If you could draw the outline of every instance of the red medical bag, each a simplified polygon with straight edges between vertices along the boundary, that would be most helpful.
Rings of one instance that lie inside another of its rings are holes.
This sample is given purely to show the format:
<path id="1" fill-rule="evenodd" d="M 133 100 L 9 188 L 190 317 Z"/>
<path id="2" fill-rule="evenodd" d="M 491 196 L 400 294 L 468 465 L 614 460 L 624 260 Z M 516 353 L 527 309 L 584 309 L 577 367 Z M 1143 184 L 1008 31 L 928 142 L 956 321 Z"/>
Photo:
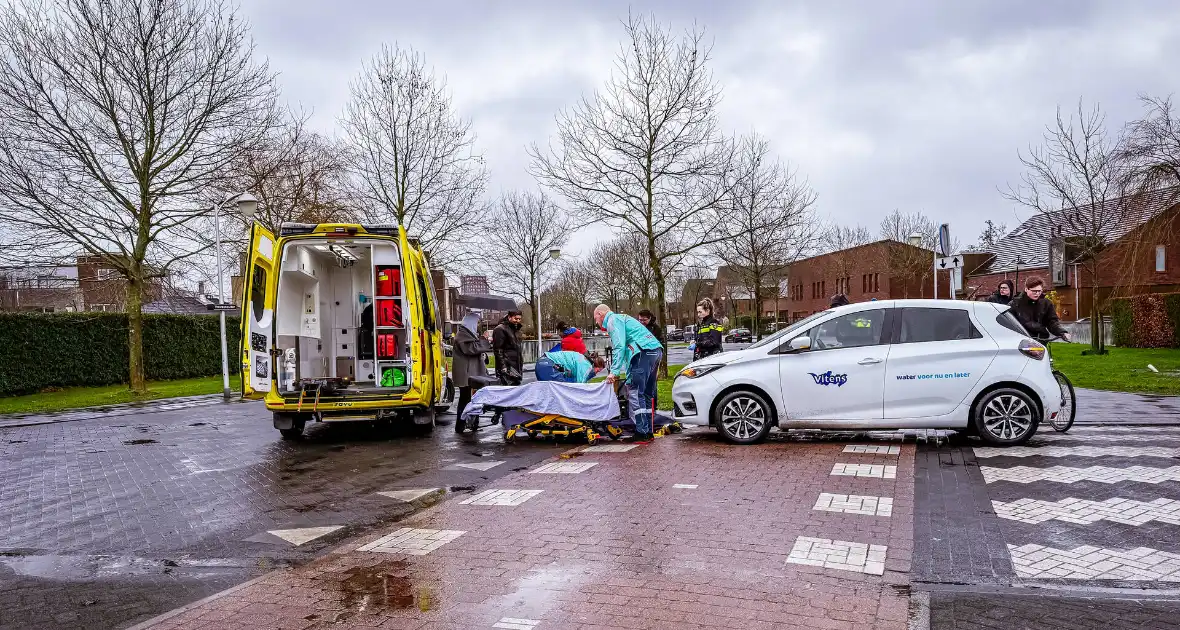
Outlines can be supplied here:
<path id="1" fill-rule="evenodd" d="M 401 306 L 399 300 L 389 299 L 378 299 L 376 303 L 377 326 L 382 327 L 403 327 L 403 322 Z"/>
<path id="2" fill-rule="evenodd" d="M 382 333 L 377 335 L 377 356 L 381 359 L 395 359 L 398 355 L 397 343 L 395 334 Z"/>
<path id="3" fill-rule="evenodd" d="M 387 267 L 378 267 L 376 275 L 376 296 L 383 297 L 400 296 L 401 292 L 400 269 Z"/>

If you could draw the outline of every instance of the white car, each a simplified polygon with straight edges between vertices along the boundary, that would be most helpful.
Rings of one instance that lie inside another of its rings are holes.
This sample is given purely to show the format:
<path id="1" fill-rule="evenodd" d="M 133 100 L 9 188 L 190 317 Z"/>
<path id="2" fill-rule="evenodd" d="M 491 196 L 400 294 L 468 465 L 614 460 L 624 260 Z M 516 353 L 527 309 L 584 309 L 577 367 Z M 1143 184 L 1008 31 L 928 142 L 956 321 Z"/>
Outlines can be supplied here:
<path id="1" fill-rule="evenodd" d="M 1016 445 L 1030 439 L 1041 422 L 1049 422 L 1063 410 L 1063 396 L 1051 370 L 1045 346 L 1030 338 L 1006 306 L 983 302 L 932 300 L 895 300 L 853 304 L 817 313 L 746 349 L 714 355 L 686 366 L 676 377 L 672 392 L 675 418 L 684 424 L 713 425 L 727 442 L 746 444 L 762 441 L 773 427 L 844 430 L 926 428 L 966 430 L 995 445 Z"/>

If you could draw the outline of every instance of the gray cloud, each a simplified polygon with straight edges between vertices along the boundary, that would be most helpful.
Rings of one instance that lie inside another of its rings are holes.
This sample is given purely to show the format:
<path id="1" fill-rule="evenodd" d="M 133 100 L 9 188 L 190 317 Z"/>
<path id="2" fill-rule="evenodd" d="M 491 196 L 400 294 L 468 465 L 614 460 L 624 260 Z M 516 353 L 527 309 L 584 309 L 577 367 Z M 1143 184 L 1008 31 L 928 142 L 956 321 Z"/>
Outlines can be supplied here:
<path id="1" fill-rule="evenodd" d="M 995 190 L 1020 176 L 1016 152 L 1037 140 L 1058 104 L 1073 107 L 1080 96 L 1103 105 L 1112 129 L 1138 114 L 1137 93 L 1164 95 L 1174 91 L 1180 72 L 1171 61 L 1180 41 L 1180 4 L 1159 1 L 1124 3 L 1080 0 L 920 2 L 631 2 L 409 2 L 293 0 L 257 0 L 244 3 L 243 12 L 253 25 L 259 51 L 280 71 L 286 96 L 316 110 L 315 125 L 329 132 L 347 97 L 347 83 L 383 42 L 407 45 L 422 51 L 448 80 L 462 114 L 472 118 L 493 171 L 492 189 L 531 186 L 524 146 L 550 137 L 555 113 L 602 84 L 608 75 L 629 5 L 682 27 L 698 20 L 715 37 L 714 70 L 726 88 L 722 121 L 738 133 L 758 128 L 818 189 L 821 212 L 841 222 L 875 226 L 881 215 L 895 208 L 921 211 L 950 223 L 960 240 L 973 241 L 986 217 L 1012 224 L 1021 214 Z"/>

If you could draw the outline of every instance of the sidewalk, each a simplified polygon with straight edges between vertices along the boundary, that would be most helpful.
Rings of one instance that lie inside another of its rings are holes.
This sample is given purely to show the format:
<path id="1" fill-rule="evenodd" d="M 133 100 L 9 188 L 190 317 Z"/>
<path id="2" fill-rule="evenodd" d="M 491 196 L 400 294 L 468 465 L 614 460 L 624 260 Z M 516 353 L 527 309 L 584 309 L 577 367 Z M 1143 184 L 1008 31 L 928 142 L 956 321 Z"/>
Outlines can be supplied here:
<path id="1" fill-rule="evenodd" d="M 283 628 L 511 629 L 522 630 L 625 628 L 795 628 L 900 630 L 906 627 L 912 538 L 914 444 L 882 443 L 844 453 L 845 443 L 786 442 L 782 437 L 754 448 L 721 445 L 708 431 L 666 438 L 622 453 L 577 447 L 559 458 L 504 476 L 492 489 L 476 495 L 461 492 L 405 521 L 354 540 L 305 567 L 271 573 L 251 583 L 139 626 L 158 629 Z"/>

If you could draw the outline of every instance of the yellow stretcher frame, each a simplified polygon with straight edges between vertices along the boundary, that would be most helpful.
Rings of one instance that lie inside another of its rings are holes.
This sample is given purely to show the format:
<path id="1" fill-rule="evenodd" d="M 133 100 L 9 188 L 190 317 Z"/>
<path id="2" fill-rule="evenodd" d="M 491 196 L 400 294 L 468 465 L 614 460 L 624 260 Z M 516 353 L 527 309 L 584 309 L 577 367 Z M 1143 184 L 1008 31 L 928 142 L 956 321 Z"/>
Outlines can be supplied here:
<path id="1" fill-rule="evenodd" d="M 515 441 L 518 431 L 524 431 L 531 439 L 538 436 L 553 437 L 566 437 L 583 435 L 589 445 L 594 445 L 600 437 L 606 436 L 613 440 L 620 439 L 624 430 L 610 423 L 592 423 L 572 419 L 556 414 L 546 414 L 510 428 L 504 435 L 505 442 L 511 443 Z M 659 437 L 681 432 L 683 428 L 679 422 L 673 422 L 654 430 L 653 435 Z M 602 424 L 600 428 L 593 425 Z"/>

